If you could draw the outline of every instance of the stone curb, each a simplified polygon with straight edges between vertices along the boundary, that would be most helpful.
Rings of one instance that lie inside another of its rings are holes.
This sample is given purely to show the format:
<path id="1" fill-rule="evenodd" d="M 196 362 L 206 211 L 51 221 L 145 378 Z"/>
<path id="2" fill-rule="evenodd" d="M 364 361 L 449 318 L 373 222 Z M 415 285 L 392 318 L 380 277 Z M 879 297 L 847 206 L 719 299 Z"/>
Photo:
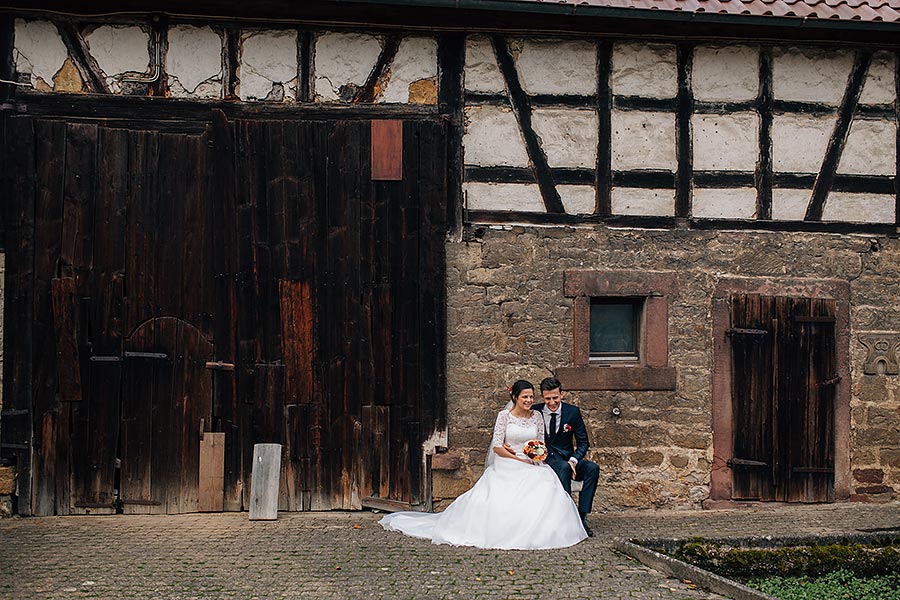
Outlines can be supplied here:
<path id="1" fill-rule="evenodd" d="M 777 598 L 753 589 L 705 570 L 638 545 L 628 541 L 618 539 L 613 542 L 613 548 L 664 574 L 693 582 L 714 593 L 729 597 L 735 600 L 777 600 Z"/>
<path id="2" fill-rule="evenodd" d="M 837 544 L 862 544 L 889 543 L 900 539 L 900 529 L 887 531 L 867 532 L 861 530 L 855 533 L 799 536 L 794 535 L 778 536 L 713 537 L 691 538 L 667 538 L 663 539 L 645 538 L 640 539 L 642 544 L 663 549 L 667 551 L 674 551 L 686 542 L 697 541 L 715 545 L 742 548 L 777 548 L 799 546 L 817 546 Z"/>

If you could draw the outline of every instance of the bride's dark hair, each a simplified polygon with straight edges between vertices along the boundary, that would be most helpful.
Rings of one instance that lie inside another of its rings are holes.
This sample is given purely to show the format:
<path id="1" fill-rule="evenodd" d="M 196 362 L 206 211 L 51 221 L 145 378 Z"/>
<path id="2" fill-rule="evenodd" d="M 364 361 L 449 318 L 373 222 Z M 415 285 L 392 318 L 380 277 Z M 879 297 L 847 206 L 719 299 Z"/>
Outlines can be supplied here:
<path id="1" fill-rule="evenodd" d="M 526 380 L 518 380 L 514 382 L 510 389 L 510 394 L 513 401 L 516 400 L 523 390 L 528 389 L 534 390 L 534 387 L 532 383 Z"/>

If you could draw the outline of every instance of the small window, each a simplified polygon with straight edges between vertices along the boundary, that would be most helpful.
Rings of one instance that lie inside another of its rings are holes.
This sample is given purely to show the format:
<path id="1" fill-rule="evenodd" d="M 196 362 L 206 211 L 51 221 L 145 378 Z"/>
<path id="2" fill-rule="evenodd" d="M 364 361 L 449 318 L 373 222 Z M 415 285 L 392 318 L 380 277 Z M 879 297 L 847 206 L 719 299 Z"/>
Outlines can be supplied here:
<path id="1" fill-rule="evenodd" d="M 590 358 L 591 362 L 618 361 L 639 361 L 640 357 L 643 298 L 592 298 L 590 306 Z"/>

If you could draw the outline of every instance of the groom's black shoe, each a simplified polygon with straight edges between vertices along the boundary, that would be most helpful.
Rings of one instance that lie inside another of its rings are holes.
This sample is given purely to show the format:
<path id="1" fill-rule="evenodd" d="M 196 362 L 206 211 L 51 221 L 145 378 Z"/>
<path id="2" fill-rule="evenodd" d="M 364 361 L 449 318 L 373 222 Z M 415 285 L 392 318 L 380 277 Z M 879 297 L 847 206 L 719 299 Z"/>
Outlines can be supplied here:
<path id="1" fill-rule="evenodd" d="M 594 533 L 588 524 L 587 519 L 587 513 L 580 513 L 582 524 L 584 528 L 586 533 L 589 537 L 593 537 Z"/>

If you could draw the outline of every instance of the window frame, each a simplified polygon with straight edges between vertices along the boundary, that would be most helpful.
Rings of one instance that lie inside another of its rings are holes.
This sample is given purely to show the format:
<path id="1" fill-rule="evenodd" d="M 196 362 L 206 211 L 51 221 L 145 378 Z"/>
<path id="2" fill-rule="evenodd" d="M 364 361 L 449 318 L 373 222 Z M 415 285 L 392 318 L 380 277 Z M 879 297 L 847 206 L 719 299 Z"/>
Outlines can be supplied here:
<path id="1" fill-rule="evenodd" d="M 645 327 L 644 320 L 646 297 L 636 296 L 621 297 L 617 296 L 592 296 L 590 302 L 589 331 L 593 332 L 593 306 L 598 305 L 605 305 L 628 304 L 632 305 L 634 352 L 595 352 L 590 347 L 590 333 L 588 350 L 589 356 L 589 364 L 614 364 L 635 363 L 639 364 L 644 353 L 644 343 Z"/>

